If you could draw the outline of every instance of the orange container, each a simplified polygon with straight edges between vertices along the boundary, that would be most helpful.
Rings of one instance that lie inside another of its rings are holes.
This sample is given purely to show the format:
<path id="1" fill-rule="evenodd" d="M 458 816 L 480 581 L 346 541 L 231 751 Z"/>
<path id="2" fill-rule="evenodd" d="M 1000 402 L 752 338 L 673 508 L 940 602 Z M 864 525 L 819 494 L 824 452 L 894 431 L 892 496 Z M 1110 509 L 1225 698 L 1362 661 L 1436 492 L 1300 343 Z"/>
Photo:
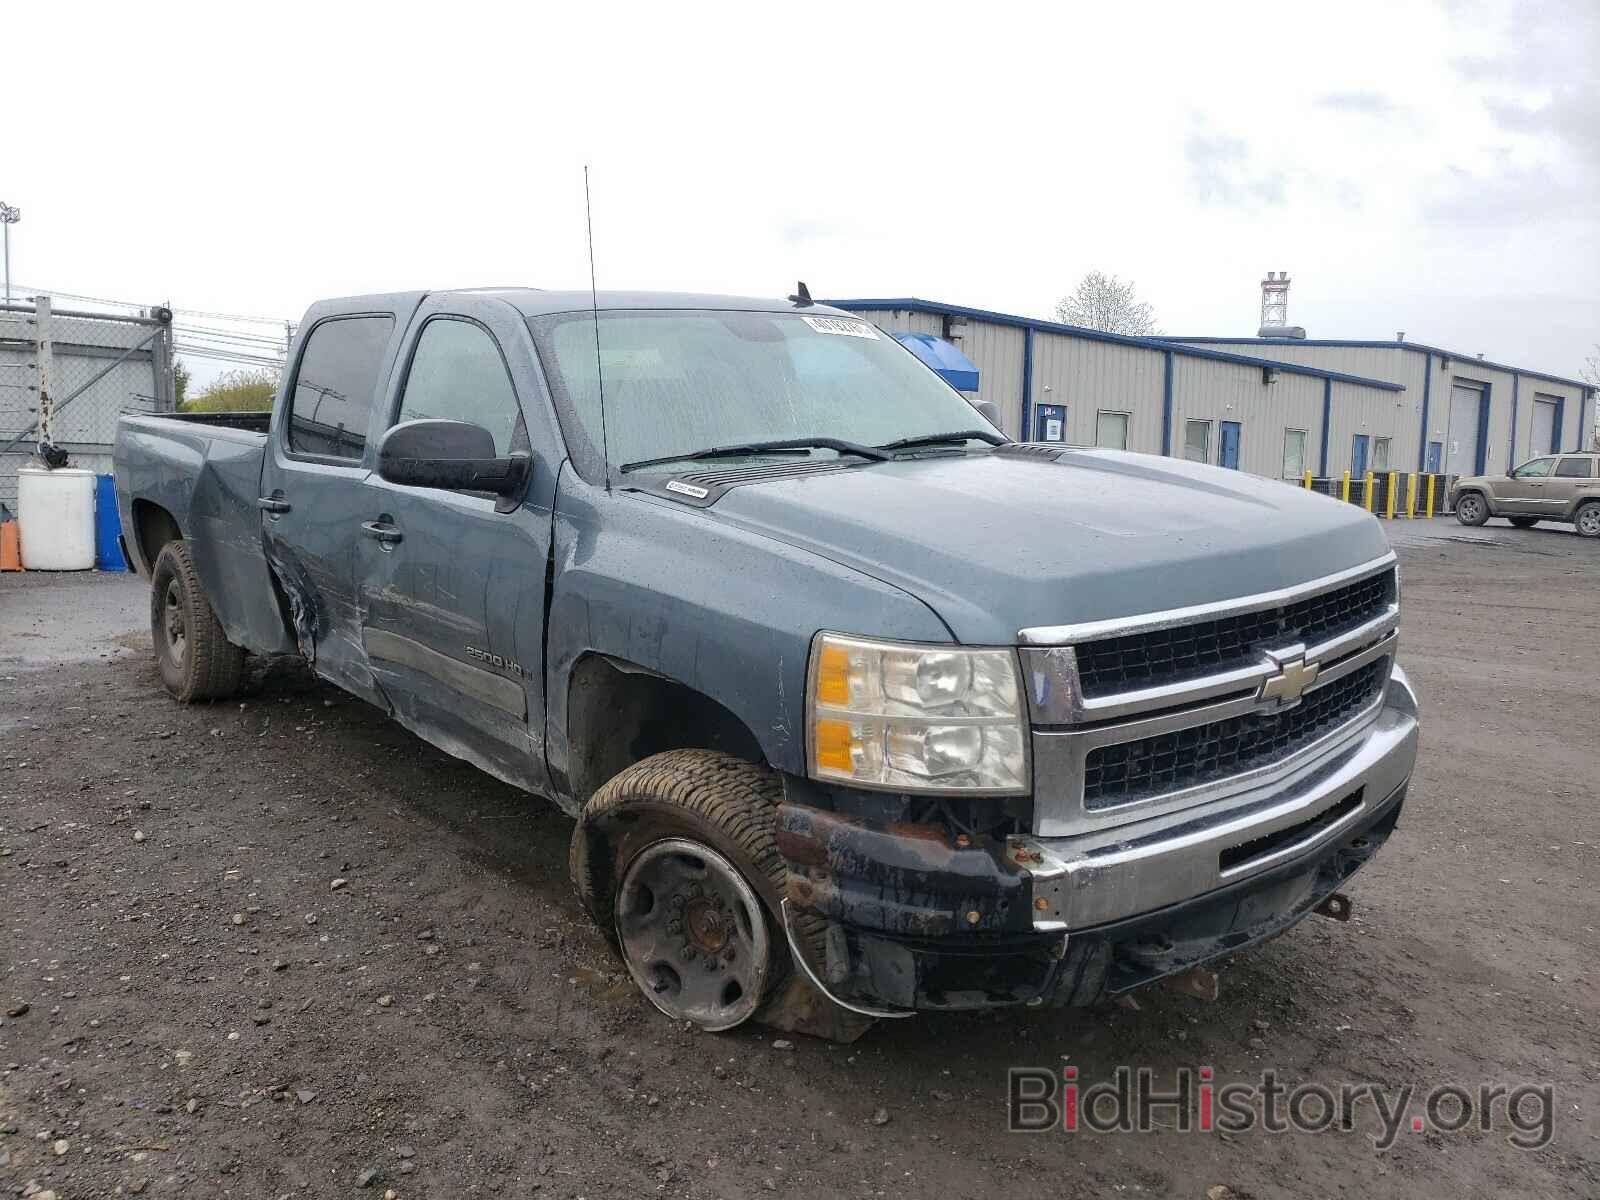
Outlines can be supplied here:
<path id="1" fill-rule="evenodd" d="M 0 571 L 19 571 L 23 569 L 21 564 L 19 526 L 17 522 L 13 520 L 0 524 Z"/>

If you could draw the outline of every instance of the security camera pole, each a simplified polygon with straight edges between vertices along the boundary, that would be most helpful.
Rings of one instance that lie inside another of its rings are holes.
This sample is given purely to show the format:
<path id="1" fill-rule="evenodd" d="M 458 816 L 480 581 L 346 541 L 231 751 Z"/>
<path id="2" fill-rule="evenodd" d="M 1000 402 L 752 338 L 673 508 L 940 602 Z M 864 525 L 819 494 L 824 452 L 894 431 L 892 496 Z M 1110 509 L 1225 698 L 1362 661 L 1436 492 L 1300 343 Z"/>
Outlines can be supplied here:
<path id="1" fill-rule="evenodd" d="M 11 292 L 9 254 L 9 234 L 10 226 L 20 220 L 20 209 L 8 205 L 0 200 L 0 224 L 4 229 L 4 278 L 5 302 L 8 306 L 12 300 Z"/>

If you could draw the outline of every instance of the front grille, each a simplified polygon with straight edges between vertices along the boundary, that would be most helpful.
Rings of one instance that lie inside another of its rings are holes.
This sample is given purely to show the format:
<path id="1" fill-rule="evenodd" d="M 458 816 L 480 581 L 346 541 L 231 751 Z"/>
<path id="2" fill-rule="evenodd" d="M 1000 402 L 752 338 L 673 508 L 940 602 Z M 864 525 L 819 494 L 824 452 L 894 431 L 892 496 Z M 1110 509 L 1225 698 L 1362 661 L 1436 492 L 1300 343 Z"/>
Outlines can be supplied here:
<path id="1" fill-rule="evenodd" d="M 1089 810 L 1103 809 L 1231 777 L 1281 761 L 1353 716 L 1374 700 L 1387 674 L 1388 658 L 1382 658 L 1307 694 L 1299 706 L 1282 713 L 1257 713 L 1208 723 L 1131 742 L 1100 747 L 1090 751 L 1085 762 L 1084 805 Z"/>
<path id="2" fill-rule="evenodd" d="M 1136 633 L 1081 644 L 1076 647 L 1079 680 L 1083 696 L 1091 698 L 1184 681 L 1256 662 L 1262 645 L 1282 645 L 1298 641 L 1313 643 L 1339 634 L 1380 616 L 1394 595 L 1394 568 L 1364 579 L 1281 607 L 1225 616 L 1181 626 Z"/>

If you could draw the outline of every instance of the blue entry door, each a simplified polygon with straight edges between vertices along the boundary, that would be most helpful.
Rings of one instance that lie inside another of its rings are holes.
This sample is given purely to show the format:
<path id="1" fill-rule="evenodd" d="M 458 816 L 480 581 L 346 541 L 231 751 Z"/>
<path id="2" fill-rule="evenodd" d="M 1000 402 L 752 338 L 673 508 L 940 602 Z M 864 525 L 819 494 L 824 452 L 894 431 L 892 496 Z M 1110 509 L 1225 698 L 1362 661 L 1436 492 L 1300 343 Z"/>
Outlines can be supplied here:
<path id="1" fill-rule="evenodd" d="M 1353 477 L 1363 477 L 1367 471 L 1370 435 L 1355 435 L 1353 441 L 1351 473 Z"/>
<path id="2" fill-rule="evenodd" d="M 1440 473 L 1442 460 L 1442 442 L 1436 441 L 1430 441 L 1428 445 L 1426 465 L 1426 471 L 1431 474 Z"/>
<path id="3" fill-rule="evenodd" d="M 1035 410 L 1035 425 L 1034 440 L 1042 442 L 1065 442 L 1066 406 L 1054 404 L 1039 404 Z"/>
<path id="4" fill-rule="evenodd" d="M 1238 470 L 1240 449 L 1241 423 L 1232 421 L 1221 421 L 1220 425 L 1219 466 Z"/>

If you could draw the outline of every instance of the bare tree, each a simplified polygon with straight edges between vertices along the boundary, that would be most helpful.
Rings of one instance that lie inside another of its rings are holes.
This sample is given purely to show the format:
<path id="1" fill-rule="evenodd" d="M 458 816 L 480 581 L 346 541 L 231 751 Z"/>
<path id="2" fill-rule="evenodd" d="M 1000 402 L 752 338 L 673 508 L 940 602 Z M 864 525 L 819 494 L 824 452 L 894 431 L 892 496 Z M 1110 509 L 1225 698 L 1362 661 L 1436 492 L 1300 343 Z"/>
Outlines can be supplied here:
<path id="1" fill-rule="evenodd" d="M 1590 354 L 1586 356 L 1581 375 L 1583 380 L 1594 388 L 1600 389 L 1600 343 L 1596 343 Z M 1591 435 L 1593 449 L 1600 450 L 1600 402 L 1598 400 L 1594 426 Z"/>
<path id="2" fill-rule="evenodd" d="M 1158 332 L 1152 306 L 1138 299 L 1133 284 L 1098 271 L 1092 271 L 1085 275 L 1074 291 L 1057 302 L 1056 319 L 1061 322 L 1107 332 L 1138 336 L 1154 335 Z"/>

